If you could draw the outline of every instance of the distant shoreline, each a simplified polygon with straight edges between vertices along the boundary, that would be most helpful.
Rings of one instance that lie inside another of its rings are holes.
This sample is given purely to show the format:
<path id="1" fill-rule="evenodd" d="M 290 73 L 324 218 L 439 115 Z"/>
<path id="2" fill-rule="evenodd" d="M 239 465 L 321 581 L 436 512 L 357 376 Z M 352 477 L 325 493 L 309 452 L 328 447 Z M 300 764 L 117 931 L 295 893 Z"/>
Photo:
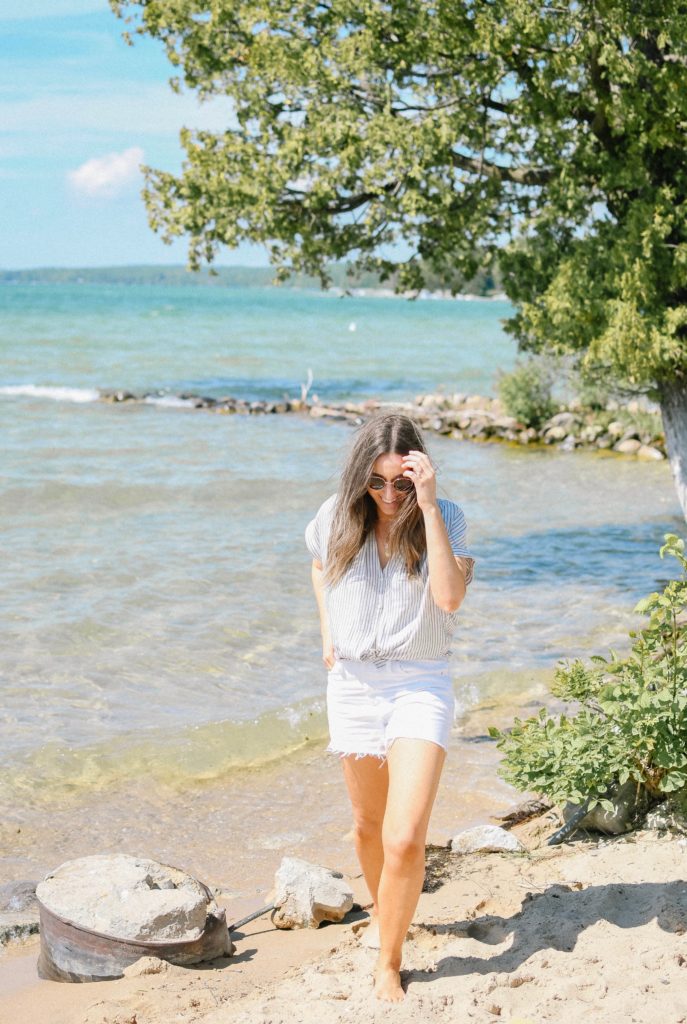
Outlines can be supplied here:
<path id="1" fill-rule="evenodd" d="M 0 284 L 11 285 L 30 284 L 109 285 L 226 288 L 264 287 L 292 290 L 311 290 L 335 296 L 349 295 L 356 298 L 392 298 L 446 300 L 474 300 L 479 299 L 509 301 L 502 291 L 481 287 L 471 287 L 469 283 L 453 294 L 449 288 L 426 288 L 417 293 L 399 293 L 371 274 L 347 279 L 345 266 L 331 267 L 332 284 L 326 289 L 322 289 L 318 278 L 296 273 L 283 283 L 275 282 L 275 269 L 270 267 L 227 266 L 191 272 L 181 265 L 132 265 L 126 266 L 71 268 L 49 267 L 0 270 Z"/>

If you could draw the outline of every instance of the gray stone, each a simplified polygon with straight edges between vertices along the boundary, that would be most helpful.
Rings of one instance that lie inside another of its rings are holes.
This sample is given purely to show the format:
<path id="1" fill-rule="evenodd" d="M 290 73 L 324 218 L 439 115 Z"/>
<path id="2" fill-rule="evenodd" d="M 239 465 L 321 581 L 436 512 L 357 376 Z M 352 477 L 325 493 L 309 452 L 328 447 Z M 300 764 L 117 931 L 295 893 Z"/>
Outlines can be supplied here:
<path id="1" fill-rule="evenodd" d="M 642 446 L 639 440 L 632 438 L 623 440 L 614 445 L 614 450 L 620 453 L 627 454 L 636 454 Z"/>
<path id="2" fill-rule="evenodd" d="M 32 880 L 5 883 L 0 886 L 0 913 L 32 911 L 38 912 L 36 897 L 36 887 L 38 883 Z"/>
<path id="3" fill-rule="evenodd" d="M 525 848 L 515 835 L 498 826 L 488 825 L 474 827 L 457 833 L 450 841 L 450 847 L 453 852 L 464 854 L 480 852 L 523 852 Z"/>
<path id="4" fill-rule="evenodd" d="M 125 855 L 96 855 L 66 862 L 37 886 L 37 897 L 49 910 L 75 924 L 119 939 L 191 941 L 201 937 L 210 908 L 217 909 L 200 882 L 181 870 L 149 860 Z"/>
<path id="5" fill-rule="evenodd" d="M 622 437 L 626 428 L 625 424 L 618 421 L 612 421 L 607 428 L 607 432 L 612 438 L 617 439 Z"/>
<path id="6" fill-rule="evenodd" d="M 18 881 L 0 885 L 0 945 L 23 939 L 39 932 L 39 912 L 35 894 L 36 886 L 36 881 Z"/>
<path id="7" fill-rule="evenodd" d="M 580 437 L 584 442 L 591 443 L 595 442 L 598 437 L 604 433 L 603 428 L 598 424 L 591 424 L 584 427 L 583 428 L 580 433 Z"/>
<path id="8" fill-rule="evenodd" d="M 665 457 L 661 451 L 655 447 L 647 444 L 642 444 L 636 453 L 638 458 L 642 459 L 659 461 L 664 459 Z"/>
<path id="9" fill-rule="evenodd" d="M 674 832 L 681 835 L 687 835 L 687 787 L 667 797 L 665 801 L 652 809 L 645 818 L 644 827 L 648 829 Z"/>
<path id="10" fill-rule="evenodd" d="M 609 434 L 603 434 L 597 438 L 596 442 L 596 446 L 601 449 L 607 449 L 612 447 L 613 441 Z"/>
<path id="11" fill-rule="evenodd" d="M 504 430 L 517 430 L 523 428 L 521 423 L 515 417 L 502 415 L 497 417 L 494 421 L 494 427 Z"/>
<path id="12" fill-rule="evenodd" d="M 621 834 L 630 830 L 638 813 L 645 809 L 647 800 L 646 791 L 633 780 L 629 780 L 621 786 L 609 797 L 614 809 L 610 811 L 597 804 L 579 823 L 578 828 L 613 835 Z M 578 805 L 567 803 L 562 808 L 562 815 L 566 824 L 579 808 Z"/>
<path id="13" fill-rule="evenodd" d="M 570 432 L 575 425 L 579 422 L 579 417 L 572 413 L 567 411 L 562 411 L 552 416 L 547 422 L 547 426 L 551 427 L 555 426 L 559 426 L 564 428 L 566 432 Z"/>
<path id="14" fill-rule="evenodd" d="M 544 439 L 546 443 L 551 443 L 555 441 L 562 441 L 567 435 L 567 430 L 561 426 L 551 426 L 544 431 Z"/>
<path id="15" fill-rule="evenodd" d="M 273 922 L 279 928 L 317 928 L 322 921 L 341 921 L 353 906 L 353 894 L 341 873 L 297 858 L 284 857 L 275 876 L 275 893 L 273 901 L 277 908 L 273 915 Z"/>

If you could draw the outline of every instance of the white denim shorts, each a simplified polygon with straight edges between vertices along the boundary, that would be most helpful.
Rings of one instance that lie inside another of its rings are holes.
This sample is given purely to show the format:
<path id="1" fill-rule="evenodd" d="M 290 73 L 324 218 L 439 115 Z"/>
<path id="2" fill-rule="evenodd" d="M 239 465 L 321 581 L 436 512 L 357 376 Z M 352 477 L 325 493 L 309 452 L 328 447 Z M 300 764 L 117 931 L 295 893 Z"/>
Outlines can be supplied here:
<path id="1" fill-rule="evenodd" d="M 394 740 L 401 737 L 428 740 L 446 749 L 455 714 L 455 700 L 447 660 L 369 662 L 354 660 L 337 660 L 328 674 L 327 693 L 327 707 L 330 736 L 329 751 L 343 756 L 354 754 L 358 757 L 370 755 L 385 758 Z"/>

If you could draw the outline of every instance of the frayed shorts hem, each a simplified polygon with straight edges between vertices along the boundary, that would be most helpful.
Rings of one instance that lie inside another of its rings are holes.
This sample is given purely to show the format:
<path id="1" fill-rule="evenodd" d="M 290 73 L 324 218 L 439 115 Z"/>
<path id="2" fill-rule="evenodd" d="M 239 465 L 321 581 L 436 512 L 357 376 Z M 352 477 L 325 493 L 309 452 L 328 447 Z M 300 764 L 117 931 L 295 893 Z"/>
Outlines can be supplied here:
<path id="1" fill-rule="evenodd" d="M 390 750 L 395 740 L 405 738 L 416 739 L 420 739 L 424 742 L 431 743 L 441 748 L 444 752 L 448 752 L 448 746 L 436 739 L 427 739 L 413 735 L 411 736 L 396 736 L 390 739 L 386 752 L 351 750 L 341 749 L 330 745 L 326 749 L 326 753 L 338 756 L 341 759 L 348 757 L 353 757 L 356 761 L 368 757 L 372 757 L 377 758 L 382 766 L 386 761 Z"/>

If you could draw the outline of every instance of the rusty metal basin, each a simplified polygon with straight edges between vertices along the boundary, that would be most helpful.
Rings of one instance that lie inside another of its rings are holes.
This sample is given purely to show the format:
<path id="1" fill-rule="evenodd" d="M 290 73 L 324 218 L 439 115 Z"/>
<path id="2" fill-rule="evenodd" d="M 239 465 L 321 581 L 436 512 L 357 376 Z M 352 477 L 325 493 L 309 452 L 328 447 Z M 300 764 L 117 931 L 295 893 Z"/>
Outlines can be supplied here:
<path id="1" fill-rule="evenodd" d="M 203 933 L 195 940 L 178 941 L 174 940 L 160 941 L 121 939 L 80 926 L 52 912 L 38 898 L 41 948 L 38 964 L 39 978 L 67 982 L 91 982 L 115 979 L 123 976 L 124 969 L 145 956 L 156 957 L 176 965 L 185 966 L 230 955 L 233 950 L 228 931 L 225 910 L 214 905 L 208 915 Z M 210 901 L 213 896 L 204 885 Z"/>

